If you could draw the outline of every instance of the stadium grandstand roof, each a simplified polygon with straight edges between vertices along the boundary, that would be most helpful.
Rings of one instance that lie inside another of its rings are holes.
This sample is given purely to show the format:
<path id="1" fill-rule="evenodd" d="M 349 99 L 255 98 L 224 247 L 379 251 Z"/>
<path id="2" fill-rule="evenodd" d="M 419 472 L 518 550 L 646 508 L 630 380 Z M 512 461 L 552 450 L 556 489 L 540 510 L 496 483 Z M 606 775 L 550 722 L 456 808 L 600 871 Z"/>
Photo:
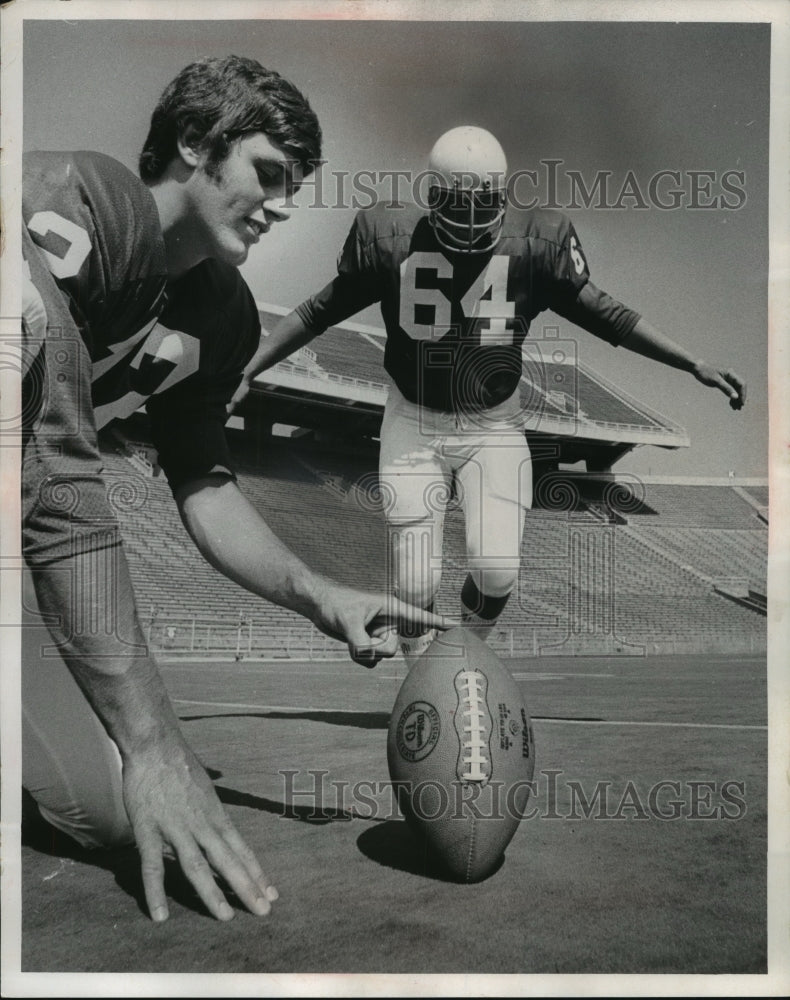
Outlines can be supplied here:
<path id="1" fill-rule="evenodd" d="M 526 339 L 524 350 L 524 369 L 520 389 L 526 431 L 529 435 L 601 446 L 621 455 L 635 446 L 648 444 L 668 448 L 687 447 L 690 442 L 685 428 L 643 404 L 578 360 L 572 342 L 546 337 Z M 291 357 L 256 377 L 254 386 L 266 398 L 269 412 L 280 411 L 279 422 L 315 427 L 319 414 L 322 423 L 333 412 L 353 413 L 361 432 L 376 434 L 390 381 L 383 367 L 385 332 L 381 328 L 347 321 L 329 329 Z M 273 304 L 257 303 L 264 329 L 270 329 L 288 310 Z"/>

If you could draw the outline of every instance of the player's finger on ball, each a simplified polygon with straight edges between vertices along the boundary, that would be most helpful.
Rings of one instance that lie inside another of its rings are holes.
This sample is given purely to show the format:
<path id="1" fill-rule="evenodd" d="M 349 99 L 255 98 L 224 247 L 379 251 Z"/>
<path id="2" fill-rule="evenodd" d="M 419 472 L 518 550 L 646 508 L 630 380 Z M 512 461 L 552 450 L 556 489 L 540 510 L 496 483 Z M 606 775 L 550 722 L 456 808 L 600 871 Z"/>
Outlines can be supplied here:
<path id="1" fill-rule="evenodd" d="M 454 618 L 443 615 L 438 615 L 430 613 L 423 623 L 426 627 L 437 628 L 444 631 L 464 626 L 461 618 Z"/>
<path id="2" fill-rule="evenodd" d="M 459 622 L 452 622 L 448 619 L 433 612 L 396 600 L 390 609 L 391 617 L 398 620 L 401 625 L 415 625 L 427 629 L 434 627 L 444 629 L 455 627 Z"/>

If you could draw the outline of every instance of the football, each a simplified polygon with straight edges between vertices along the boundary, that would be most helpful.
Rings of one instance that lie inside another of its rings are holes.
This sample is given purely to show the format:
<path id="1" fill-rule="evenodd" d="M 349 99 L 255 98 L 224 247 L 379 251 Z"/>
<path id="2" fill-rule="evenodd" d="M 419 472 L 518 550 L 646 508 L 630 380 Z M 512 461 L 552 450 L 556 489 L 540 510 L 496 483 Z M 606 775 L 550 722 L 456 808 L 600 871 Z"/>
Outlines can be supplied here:
<path id="1" fill-rule="evenodd" d="M 534 769 L 534 740 L 530 717 L 516 682 L 492 649 L 467 629 L 455 628 L 439 635 L 410 671 L 397 696 L 388 727 L 388 765 L 400 809 L 413 832 L 454 879 L 463 882 L 481 881 L 497 870 L 527 806 Z"/>

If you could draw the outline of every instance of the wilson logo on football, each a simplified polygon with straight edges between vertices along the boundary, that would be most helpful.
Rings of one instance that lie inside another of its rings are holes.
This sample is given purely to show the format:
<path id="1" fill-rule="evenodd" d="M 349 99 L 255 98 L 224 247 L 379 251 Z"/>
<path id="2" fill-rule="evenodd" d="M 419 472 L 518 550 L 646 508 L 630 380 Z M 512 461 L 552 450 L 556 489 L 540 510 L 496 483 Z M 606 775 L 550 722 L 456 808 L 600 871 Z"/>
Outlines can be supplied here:
<path id="1" fill-rule="evenodd" d="M 413 702 L 404 709 L 398 723 L 396 738 L 397 748 L 402 758 L 410 762 L 420 761 L 430 754 L 438 742 L 441 730 L 439 716 L 434 706 L 426 702 Z"/>
<path id="2" fill-rule="evenodd" d="M 487 704 L 488 680 L 481 671 L 460 671 L 455 678 L 455 687 L 458 698 L 458 708 L 455 714 L 455 727 L 460 747 L 456 772 L 459 780 L 466 782 L 477 782 L 484 786 L 491 777 L 490 737 L 493 730 L 493 722 Z"/>

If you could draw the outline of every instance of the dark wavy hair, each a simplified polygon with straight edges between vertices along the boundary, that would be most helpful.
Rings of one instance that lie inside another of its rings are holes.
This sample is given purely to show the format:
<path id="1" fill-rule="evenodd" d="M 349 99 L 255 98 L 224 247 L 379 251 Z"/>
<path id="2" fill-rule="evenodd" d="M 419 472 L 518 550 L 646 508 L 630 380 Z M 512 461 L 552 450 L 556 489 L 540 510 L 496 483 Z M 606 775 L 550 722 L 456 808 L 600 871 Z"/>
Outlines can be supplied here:
<path id="1" fill-rule="evenodd" d="M 266 69 L 253 59 L 231 55 L 200 60 L 185 67 L 165 89 L 152 115 L 149 132 L 139 159 L 140 177 L 149 183 L 161 177 L 170 162 L 177 154 L 177 142 L 187 126 L 192 126 L 208 155 L 206 170 L 211 175 L 216 176 L 233 143 L 246 133 L 262 132 L 277 146 L 299 163 L 303 174 L 310 174 L 320 160 L 322 135 L 318 119 L 306 99 L 297 88 L 274 71 Z"/>

